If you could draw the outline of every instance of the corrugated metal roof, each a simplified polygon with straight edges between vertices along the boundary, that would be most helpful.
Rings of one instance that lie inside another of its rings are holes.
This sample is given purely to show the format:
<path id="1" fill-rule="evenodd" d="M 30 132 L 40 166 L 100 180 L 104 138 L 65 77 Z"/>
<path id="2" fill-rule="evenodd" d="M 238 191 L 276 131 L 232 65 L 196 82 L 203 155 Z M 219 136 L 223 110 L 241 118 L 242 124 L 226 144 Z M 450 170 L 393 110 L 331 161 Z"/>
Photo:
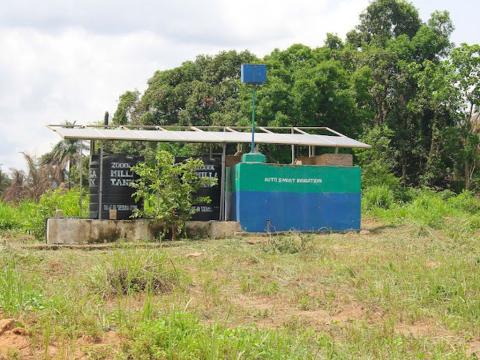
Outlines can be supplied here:
<path id="1" fill-rule="evenodd" d="M 166 142 L 209 143 L 251 143 L 251 133 L 238 131 L 225 127 L 224 131 L 204 131 L 198 128 L 190 127 L 189 130 L 168 130 L 160 127 L 148 130 L 142 129 L 112 128 L 90 127 L 67 127 L 59 125 L 50 125 L 49 128 L 57 133 L 64 139 L 95 140 L 143 141 Z M 352 139 L 330 129 L 326 128 L 317 128 L 329 131 L 335 135 L 324 135 L 310 134 L 301 129 L 315 129 L 311 127 L 309 128 L 291 128 L 298 133 L 291 134 L 274 132 L 276 128 L 258 128 L 265 132 L 255 132 L 255 142 L 259 144 L 271 144 L 350 148 L 371 148 L 366 144 Z"/>

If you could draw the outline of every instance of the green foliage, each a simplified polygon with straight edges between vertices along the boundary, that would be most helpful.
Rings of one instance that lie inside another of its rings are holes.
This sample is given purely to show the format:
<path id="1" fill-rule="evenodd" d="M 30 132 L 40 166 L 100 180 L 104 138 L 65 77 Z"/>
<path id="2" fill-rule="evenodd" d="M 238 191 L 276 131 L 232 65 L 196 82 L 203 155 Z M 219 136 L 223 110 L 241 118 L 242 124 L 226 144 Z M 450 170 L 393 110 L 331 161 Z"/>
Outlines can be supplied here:
<path id="1" fill-rule="evenodd" d="M 118 105 L 113 118 L 113 123 L 116 125 L 125 125 L 132 122 L 133 118 L 135 106 L 139 98 L 140 93 L 137 91 L 127 91 L 120 96 Z"/>
<path id="2" fill-rule="evenodd" d="M 264 126 L 327 126 L 353 137 L 359 137 L 367 142 L 373 141 L 373 155 L 357 156 L 364 170 L 364 186 L 383 185 L 399 187 L 398 177 L 404 186 L 422 186 L 440 189 L 477 189 L 480 183 L 480 138 L 478 114 L 480 103 L 480 89 L 478 82 L 480 71 L 480 49 L 478 44 L 454 47 L 450 40 L 454 26 L 447 11 L 434 11 L 428 20 L 423 23 L 414 4 L 404 0 L 375 0 L 359 15 L 359 25 L 348 33 L 344 41 L 335 35 L 327 33 L 324 46 L 313 48 L 297 43 L 285 49 L 275 49 L 260 60 L 248 52 L 221 52 L 214 56 L 200 56 L 175 68 L 156 72 L 143 93 L 128 91 L 121 96 L 114 120 L 118 124 L 161 125 L 169 124 L 198 125 L 249 125 L 251 98 L 250 89 L 239 81 L 241 63 L 264 62 L 268 69 L 268 81 L 257 90 L 257 123 Z M 273 161 L 289 162 L 289 148 L 266 144 L 262 149 Z M 137 145 L 131 145 L 122 148 L 138 151 Z M 296 149 L 300 156 L 305 149 Z"/>
<path id="3" fill-rule="evenodd" d="M 387 126 L 376 126 L 364 133 L 361 140 L 373 147 L 367 150 L 356 150 L 355 153 L 358 163 L 362 168 L 362 187 L 367 188 L 374 186 L 385 186 L 389 188 L 395 189 L 399 187 L 399 179 L 394 175 L 393 170 L 394 165 L 393 158 L 393 150 L 391 144 L 391 140 L 394 134 Z"/>
<path id="4" fill-rule="evenodd" d="M 197 176 L 196 171 L 204 166 L 203 162 L 199 159 L 190 159 L 176 164 L 173 154 L 160 149 L 156 154 L 153 165 L 146 162 L 137 164 L 132 169 L 140 178 L 131 184 L 135 189 L 134 197 L 138 200 L 145 200 L 145 206 L 143 210 L 137 210 L 135 215 L 150 217 L 159 220 L 165 227 L 165 231 L 170 230 L 173 238 L 182 232 L 185 222 L 196 212 L 192 205 L 203 202 L 210 201 L 210 199 L 196 195 L 197 191 L 202 187 L 213 186 L 215 179 Z"/>
<path id="5" fill-rule="evenodd" d="M 458 195 L 450 191 L 438 192 L 427 189 L 404 189 L 402 194 L 395 196 L 393 191 L 387 187 L 383 186 L 375 186 L 364 191 L 363 204 L 367 214 L 373 215 L 385 221 L 396 224 L 407 223 L 435 229 L 444 229 L 450 234 L 455 237 L 465 234 L 471 234 L 480 229 L 480 199 L 470 192 L 466 191 Z M 399 197 L 403 196 L 403 200 Z"/>
<path id="6" fill-rule="evenodd" d="M 363 204 L 366 210 L 377 208 L 388 209 L 393 205 L 395 200 L 393 191 L 388 186 L 384 185 L 376 185 L 367 188 L 363 194 Z"/>
<path id="7" fill-rule="evenodd" d="M 139 324 L 129 336 L 130 341 L 125 348 L 125 352 L 128 357 L 141 360 L 154 359 L 234 359 L 242 358 L 249 359 L 315 359 L 313 336 L 307 334 L 296 337 L 290 336 L 284 331 L 260 330 L 253 328 L 226 328 L 216 325 L 204 325 L 193 315 L 182 312 L 174 312 L 157 320 L 146 321 Z"/>
<path id="8" fill-rule="evenodd" d="M 0 230 L 9 230 L 22 232 L 34 235 L 38 239 L 43 239 L 45 235 L 47 218 L 54 216 L 56 210 L 61 210 L 64 216 L 69 217 L 75 217 L 86 216 L 87 212 L 88 199 L 84 199 L 83 213 L 81 213 L 79 205 L 80 190 L 76 189 L 68 190 L 58 189 L 48 191 L 41 196 L 38 202 L 31 200 L 25 200 L 17 204 L 0 202 Z"/>
<path id="9" fill-rule="evenodd" d="M 31 217 L 26 219 L 26 227 L 37 239 L 41 239 L 45 237 L 47 219 L 55 215 L 56 210 L 61 210 L 64 217 L 78 217 L 86 215 L 87 206 L 84 206 L 85 213 L 81 215 L 79 205 L 80 190 L 72 190 L 66 191 L 62 189 L 54 190 L 48 191 L 41 196 L 39 202 L 33 208 L 33 213 Z M 85 200 L 85 205 L 89 202 Z"/>
<path id="10" fill-rule="evenodd" d="M 175 267 L 175 266 L 164 254 L 157 252 L 146 254 L 133 250 L 123 249 L 114 253 L 110 261 L 97 265 L 88 276 L 90 286 L 95 292 L 104 297 L 108 297 L 114 295 L 129 295 L 140 292 L 144 292 L 158 294 L 170 292 L 181 281 L 181 275 Z"/>
<path id="11" fill-rule="evenodd" d="M 0 202 L 0 230 L 13 230 L 20 227 L 20 220 L 18 217 L 18 213 L 14 207 L 4 202 Z"/>
<path id="12" fill-rule="evenodd" d="M 372 2 L 360 16 L 360 23 L 358 29 L 365 42 L 376 42 L 382 44 L 392 37 L 398 37 L 402 35 L 406 35 L 410 37 L 414 36 L 420 27 L 421 21 L 417 10 L 412 4 L 406 1 L 390 0 L 377 0 Z"/>

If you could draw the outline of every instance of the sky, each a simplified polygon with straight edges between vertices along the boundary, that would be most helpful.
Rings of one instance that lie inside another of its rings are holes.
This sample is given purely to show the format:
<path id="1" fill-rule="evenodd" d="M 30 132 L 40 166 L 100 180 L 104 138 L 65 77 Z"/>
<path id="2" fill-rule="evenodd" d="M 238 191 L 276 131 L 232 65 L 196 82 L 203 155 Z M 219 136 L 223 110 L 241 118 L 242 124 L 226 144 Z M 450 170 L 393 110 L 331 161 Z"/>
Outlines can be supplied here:
<path id="1" fill-rule="evenodd" d="M 49 150 L 60 138 L 46 128 L 46 124 L 59 124 L 67 120 L 85 124 L 101 120 L 105 111 L 114 112 L 120 95 L 127 90 L 144 90 L 149 79 L 155 71 L 175 67 L 199 54 L 214 54 L 222 50 L 249 50 L 261 57 L 276 48 L 286 48 L 294 43 L 301 43 L 314 47 L 323 45 L 327 31 L 342 37 L 358 23 L 358 15 L 369 5 L 369 0 L 202 0 L 139 0 L 135 1 L 115 0 L 0 0 L 0 165 L 3 170 L 25 167 L 21 152 L 39 155 Z M 456 28 L 452 36 L 454 43 L 480 43 L 480 34 L 477 17 L 480 10 L 480 0 L 413 0 L 414 4 L 425 22 L 433 10 L 448 10 Z"/>

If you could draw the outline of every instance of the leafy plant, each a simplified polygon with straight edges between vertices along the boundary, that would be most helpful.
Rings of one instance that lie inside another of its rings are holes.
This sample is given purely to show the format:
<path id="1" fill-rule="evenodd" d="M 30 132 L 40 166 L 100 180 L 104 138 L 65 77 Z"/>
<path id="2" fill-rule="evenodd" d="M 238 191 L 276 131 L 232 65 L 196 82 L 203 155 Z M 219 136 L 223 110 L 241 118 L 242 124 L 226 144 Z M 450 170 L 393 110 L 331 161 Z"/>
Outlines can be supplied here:
<path id="1" fill-rule="evenodd" d="M 387 209 L 391 207 L 394 203 L 394 194 L 392 190 L 388 187 L 384 185 L 377 185 L 368 188 L 364 192 L 363 201 L 366 209 L 379 208 Z"/>
<path id="2" fill-rule="evenodd" d="M 45 237 L 47 219 L 55 215 L 56 210 L 61 210 L 64 216 L 71 217 L 78 217 L 83 215 L 79 206 L 80 190 L 73 190 L 67 191 L 63 189 L 59 189 L 55 190 L 51 190 L 44 193 L 37 204 L 33 205 L 32 213 L 30 217 L 26 219 L 26 228 L 38 239 Z"/>
<path id="3" fill-rule="evenodd" d="M 134 216 L 144 216 L 153 218 L 160 221 L 165 226 L 165 231 L 170 230 L 173 240 L 183 231 L 185 223 L 195 212 L 193 205 L 197 203 L 210 201 L 209 197 L 201 197 L 195 194 L 202 187 L 214 185 L 215 179 L 207 177 L 199 177 L 195 171 L 203 166 L 203 162 L 199 159 L 190 159 L 176 164 L 173 154 L 160 149 L 156 154 L 154 164 L 140 163 L 131 169 L 140 177 L 132 185 L 135 189 L 134 197 L 138 201 L 145 200 L 145 206 L 143 210 L 137 210 Z"/>

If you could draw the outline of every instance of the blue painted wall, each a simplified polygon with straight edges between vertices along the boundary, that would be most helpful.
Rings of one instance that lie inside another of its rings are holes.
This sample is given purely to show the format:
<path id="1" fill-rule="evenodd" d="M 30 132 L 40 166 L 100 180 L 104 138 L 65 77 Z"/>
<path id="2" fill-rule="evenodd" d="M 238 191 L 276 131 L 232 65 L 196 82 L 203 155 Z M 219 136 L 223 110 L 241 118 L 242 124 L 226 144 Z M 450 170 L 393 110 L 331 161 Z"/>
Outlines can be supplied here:
<path id="1" fill-rule="evenodd" d="M 249 232 L 280 231 L 296 230 L 301 231 L 343 231 L 360 229 L 361 193 L 303 193 L 242 191 L 232 193 L 232 218 L 240 222 L 242 229 Z"/>

